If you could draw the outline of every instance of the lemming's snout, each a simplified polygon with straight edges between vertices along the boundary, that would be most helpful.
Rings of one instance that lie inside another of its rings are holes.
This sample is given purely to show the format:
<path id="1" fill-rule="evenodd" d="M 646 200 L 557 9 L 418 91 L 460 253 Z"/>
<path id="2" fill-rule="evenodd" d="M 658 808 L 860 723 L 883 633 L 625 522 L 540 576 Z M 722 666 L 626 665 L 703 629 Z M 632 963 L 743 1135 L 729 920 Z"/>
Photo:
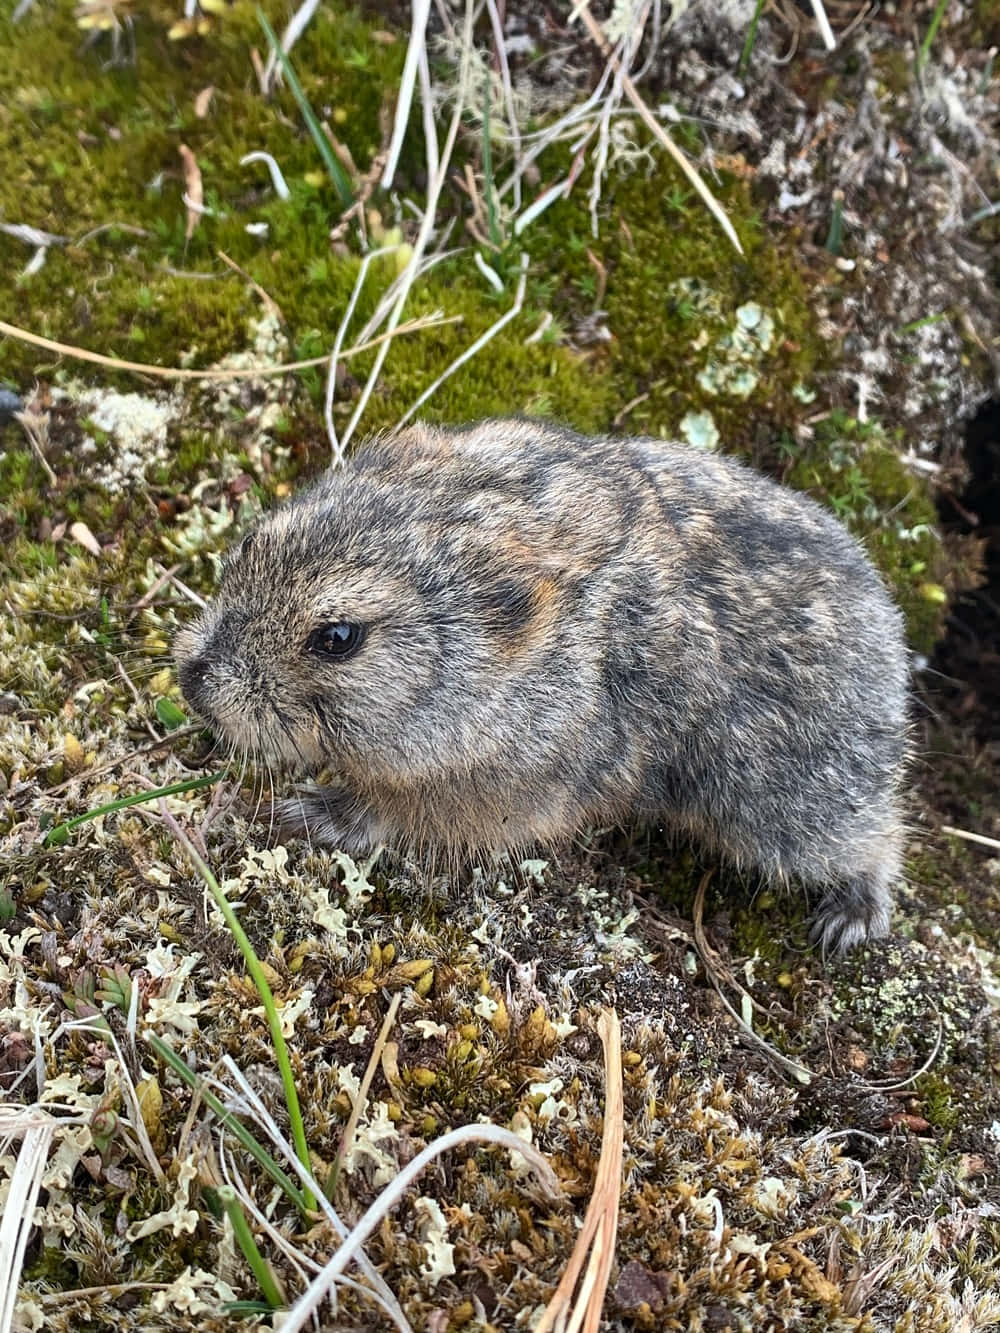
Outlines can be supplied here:
<path id="1" fill-rule="evenodd" d="M 209 663 L 205 654 L 183 659 L 178 667 L 178 678 L 183 695 L 190 705 L 201 715 L 207 719 L 211 717 L 212 711 L 209 702 L 210 693 L 207 680 Z"/>

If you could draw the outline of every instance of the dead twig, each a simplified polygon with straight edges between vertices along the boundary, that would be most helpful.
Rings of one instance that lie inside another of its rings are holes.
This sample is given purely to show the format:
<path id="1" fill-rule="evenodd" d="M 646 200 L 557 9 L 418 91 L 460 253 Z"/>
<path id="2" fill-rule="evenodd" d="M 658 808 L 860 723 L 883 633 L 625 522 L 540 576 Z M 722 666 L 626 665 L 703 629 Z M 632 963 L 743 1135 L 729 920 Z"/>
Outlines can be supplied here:
<path id="1" fill-rule="evenodd" d="M 268 312 L 284 327 L 286 322 L 282 312 L 276 301 L 240 266 L 223 251 L 218 249 L 217 255 L 228 267 L 246 281 L 258 296 Z"/>
<path id="2" fill-rule="evenodd" d="M 942 833 L 1000 851 L 1000 840 L 951 826 L 941 826 Z"/>
<path id="3" fill-rule="evenodd" d="M 125 754 L 94 767 L 85 769 L 56 786 L 45 790 L 44 794 L 46 798 L 60 794 L 75 783 L 88 781 L 106 774 L 129 763 L 134 759 L 169 747 L 174 741 L 197 733 L 203 730 L 203 723 L 193 723 L 176 729 L 160 739 L 129 751 Z"/>
<path id="4" fill-rule="evenodd" d="M 912 1084 L 930 1069 L 936 1061 L 942 1045 L 944 1033 L 944 1021 L 939 1011 L 936 1015 L 938 1022 L 938 1030 L 936 1040 L 933 1048 L 923 1065 L 906 1078 L 895 1082 L 883 1084 L 875 1083 L 865 1083 L 861 1085 L 866 1091 L 885 1093 L 891 1093 L 902 1089 Z"/>
<path id="5" fill-rule="evenodd" d="M 353 1102 L 352 1108 L 342 1136 L 333 1167 L 334 1173 L 339 1173 L 339 1169 L 349 1153 L 374 1075 L 380 1064 L 382 1053 L 394 1024 L 403 993 L 399 991 L 393 997 L 377 1037 L 366 1069 Z"/>
<path id="6" fill-rule="evenodd" d="M 55 486 L 59 483 L 56 475 L 45 457 L 43 443 L 47 441 L 48 414 L 39 414 L 26 410 L 13 413 L 13 417 L 21 426 L 28 440 L 30 446 L 51 485 Z"/>

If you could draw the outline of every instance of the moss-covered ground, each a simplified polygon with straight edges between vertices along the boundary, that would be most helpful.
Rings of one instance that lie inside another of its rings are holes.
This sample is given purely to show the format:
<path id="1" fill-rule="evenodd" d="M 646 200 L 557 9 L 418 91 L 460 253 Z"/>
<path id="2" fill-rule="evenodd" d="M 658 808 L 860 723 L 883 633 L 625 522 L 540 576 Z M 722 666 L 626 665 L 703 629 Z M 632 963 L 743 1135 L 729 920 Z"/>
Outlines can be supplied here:
<path id="1" fill-rule="evenodd" d="M 530 867 L 453 882 L 388 864 L 357 881 L 352 867 L 300 844 L 272 850 L 249 783 L 169 799 L 234 899 L 285 1013 L 313 1165 L 348 1224 L 427 1140 L 478 1117 L 530 1136 L 554 1165 L 566 1198 L 550 1204 L 500 1149 L 459 1149 L 424 1177 L 365 1247 L 415 1328 L 529 1329 L 561 1274 L 594 1179 L 604 1094 L 595 1015 L 612 1002 L 624 1021 L 626 1154 L 619 1242 L 604 1324 L 615 1329 L 941 1330 L 997 1324 L 998 885 L 988 853 L 939 834 L 942 822 L 989 824 L 995 772 L 979 753 L 958 761 L 950 722 L 933 735 L 919 719 L 909 876 L 891 940 L 829 966 L 808 950 L 805 903 L 719 872 L 705 897 L 707 936 L 756 1006 L 755 1031 L 814 1075 L 803 1087 L 742 1036 L 712 985 L 690 923 L 702 869 L 696 849 L 664 845 L 655 832 L 607 837 L 536 876 Z M 21 1328 L 154 1330 L 267 1326 L 270 1315 L 235 1308 L 261 1289 L 223 1217 L 216 1188 L 228 1173 L 244 1180 L 259 1242 L 291 1300 L 338 1244 L 328 1222 L 305 1222 L 144 1040 L 150 1030 L 170 1041 L 199 1075 L 230 1081 L 219 1061 L 232 1056 L 287 1133 L 271 1041 L 236 947 L 211 910 L 183 852 L 148 807 L 104 819 L 47 849 L 44 829 L 110 799 L 197 774 L 210 760 L 203 737 L 170 738 L 183 704 L 169 663 L 171 637 L 213 585 L 222 551 L 253 515 L 328 462 L 321 366 L 292 376 L 178 384 L 80 363 L 7 336 L 0 344 L 0 382 L 26 400 L 28 420 L 0 427 L 0 526 L 5 574 L 0 642 L 0 1097 L 49 1103 L 65 1119 L 43 1182 L 18 1313 Z M 975 578 L 975 548 L 942 545 L 925 473 L 906 467 L 907 427 L 850 416 L 827 392 L 842 343 L 819 315 L 846 281 L 833 256 L 769 224 L 764 199 L 737 169 L 712 183 L 745 248 L 738 257 L 658 148 L 641 138 L 607 175 L 592 235 L 587 175 L 519 235 L 501 206 L 493 245 L 478 246 L 502 291 L 473 263 L 466 224 L 482 222 L 458 182 L 465 167 L 485 190 L 482 122 L 468 116 L 442 206 L 444 259 L 416 282 L 405 318 L 441 311 L 457 321 L 396 338 L 362 423 L 364 431 L 391 427 L 442 370 L 511 307 L 526 255 L 524 309 L 431 396 L 422 415 L 447 422 L 518 411 L 552 417 L 584 430 L 656 434 L 737 452 L 828 503 L 863 536 L 905 609 L 915 652 L 929 653 L 952 598 Z M 59 342 L 162 367 L 252 366 L 321 356 L 330 349 L 362 262 L 356 225 L 330 240 L 343 208 L 288 88 L 262 96 L 249 54 L 267 47 L 252 7 L 238 4 L 185 41 L 168 36 L 177 15 L 144 7 L 120 34 L 85 48 L 70 6 L 37 4 L 18 25 L 0 17 L 0 319 Z M 338 3 L 320 9 L 292 55 L 307 98 L 353 161 L 356 192 L 386 143 L 405 53 L 406 33 Z M 364 215 L 370 242 L 395 248 L 372 265 L 346 343 L 358 335 L 407 259 L 426 183 L 420 134 L 410 129 L 394 193 L 372 192 Z M 404 998 L 350 1144 L 342 1135 L 388 1003 Z M 345 360 L 332 415 L 343 430 L 374 362 L 372 351 Z M 345 1287 L 332 1328 L 390 1327 L 366 1294 Z M 189 233 L 181 145 L 197 159 L 208 211 Z M 279 199 L 262 164 L 239 165 L 257 149 L 275 155 L 291 193 Z M 564 145 L 541 157 L 536 194 L 571 163 Z M 55 235 L 36 269 L 19 225 Z M 722 979 L 730 1004 L 748 1009 L 738 986 Z M 699 134 L 680 125 L 676 137 L 696 152 Z"/>

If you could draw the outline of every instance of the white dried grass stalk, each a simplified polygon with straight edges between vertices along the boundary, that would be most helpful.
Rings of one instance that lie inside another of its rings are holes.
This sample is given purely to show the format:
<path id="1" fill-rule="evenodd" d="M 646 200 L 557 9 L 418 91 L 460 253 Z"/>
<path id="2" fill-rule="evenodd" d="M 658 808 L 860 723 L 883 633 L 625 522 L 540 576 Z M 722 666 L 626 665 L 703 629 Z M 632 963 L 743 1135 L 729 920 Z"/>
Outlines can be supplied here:
<path id="1" fill-rule="evenodd" d="M 370 252 L 364 256 L 356 278 L 348 305 L 339 325 L 329 363 L 325 396 L 324 415 L 335 467 L 344 462 L 344 450 L 338 438 L 333 419 L 333 404 L 335 393 L 337 368 L 347 330 L 352 318 L 371 263 L 375 259 L 392 252 L 397 247 L 388 245 Z"/>
<path id="2" fill-rule="evenodd" d="M 521 174 L 520 170 L 521 146 L 521 137 L 514 100 L 509 64 L 504 40 L 503 27 L 496 0 L 486 0 L 486 8 L 492 30 L 498 65 L 514 162 L 514 170 L 512 178 L 514 182 L 514 211 L 519 211 L 521 207 Z"/>
<path id="3" fill-rule="evenodd" d="M 472 344 L 448 366 L 418 398 L 397 422 L 395 430 L 400 430 L 436 391 L 444 381 L 482 349 L 496 334 L 519 314 L 522 308 L 526 287 L 528 256 L 522 253 L 521 260 L 521 273 L 513 305 Z"/>
<path id="4" fill-rule="evenodd" d="M 287 55 L 302 34 L 318 8 L 321 0 L 305 0 L 285 28 L 280 41 L 281 50 Z M 269 52 L 260 81 L 261 90 L 265 96 L 269 93 L 274 82 L 280 82 L 282 76 L 278 61 L 277 51 L 272 47 Z"/>
<path id="5" fill-rule="evenodd" d="M 246 1103 L 247 1111 L 270 1141 L 280 1152 L 291 1169 L 306 1189 L 310 1191 L 336 1234 L 344 1241 L 351 1232 L 326 1196 L 322 1186 L 303 1164 L 258 1095 L 248 1082 L 231 1057 L 224 1057 L 223 1064 L 234 1081 Z M 375 1295 L 402 1333 L 414 1333 L 393 1293 L 362 1249 L 355 1255 L 360 1271 L 370 1284 L 369 1290 Z M 230 1106 L 234 1100 L 233 1091 L 218 1080 L 210 1078 L 206 1080 Z M 302 1262 L 307 1263 L 305 1256 L 299 1256 Z"/>
<path id="6" fill-rule="evenodd" d="M 430 0 L 413 0 L 410 37 L 402 75 L 389 151 L 381 181 L 382 188 L 388 189 L 392 184 L 409 118 L 415 84 L 421 55 L 425 56 L 426 29 L 430 8 Z"/>
<path id="7" fill-rule="evenodd" d="M 743 248 L 731 222 L 694 167 L 669 136 L 649 109 L 630 78 L 625 74 L 621 82 L 625 93 L 650 131 L 675 161 L 705 204 L 739 254 L 743 254 Z M 606 39 L 598 24 L 585 6 L 589 0 L 585 0 L 584 6 L 580 8 L 579 14 L 591 37 L 600 50 L 606 54 L 610 64 L 617 65 L 617 56 L 610 50 Z"/>
<path id="8" fill-rule="evenodd" d="M 424 213 L 415 243 L 412 258 L 403 275 L 399 292 L 388 319 L 387 333 L 395 330 L 416 277 L 435 224 L 438 204 L 459 129 L 468 91 L 473 43 L 474 0 L 467 0 L 462 45 L 462 59 L 454 110 L 443 147 L 438 156 L 438 169 L 428 181 L 428 190 Z M 372 369 L 346 428 L 341 447 L 346 449 L 378 380 L 389 346 L 388 341 L 380 346 Z M 427 149 L 429 163 L 431 150 L 429 140 Z"/>
<path id="9" fill-rule="evenodd" d="M 61 1122 L 39 1107 L 0 1106 L 0 1156 L 6 1155 L 15 1139 L 21 1139 L 0 1222 L 0 1333 L 11 1333 L 25 1254 L 41 1183 L 53 1140 Z"/>
<path id="10" fill-rule="evenodd" d="M 830 25 L 823 5 L 822 0 L 811 0 L 815 18 L 821 37 L 828 51 L 833 51 L 836 47 L 836 40 Z"/>
<path id="11" fill-rule="evenodd" d="M 630 20 L 617 52 L 608 56 L 608 64 L 615 70 L 611 90 L 604 103 L 598 122 L 598 143 L 594 158 L 593 179 L 589 197 L 592 233 L 596 237 L 599 231 L 598 212 L 607 165 L 610 142 L 610 121 L 620 107 L 625 82 L 640 45 L 648 17 L 651 0 L 641 0 L 631 11 Z"/>
<path id="12" fill-rule="evenodd" d="M 326 1298 L 334 1285 L 373 1231 L 403 1197 L 411 1185 L 435 1158 L 457 1146 L 474 1142 L 495 1143 L 523 1157 L 535 1172 L 543 1186 L 554 1193 L 558 1191 L 558 1181 L 541 1153 L 510 1130 L 490 1124 L 470 1124 L 451 1131 L 436 1139 L 403 1168 L 372 1204 L 318 1276 L 287 1314 L 282 1323 L 282 1333 L 298 1333 Z"/>

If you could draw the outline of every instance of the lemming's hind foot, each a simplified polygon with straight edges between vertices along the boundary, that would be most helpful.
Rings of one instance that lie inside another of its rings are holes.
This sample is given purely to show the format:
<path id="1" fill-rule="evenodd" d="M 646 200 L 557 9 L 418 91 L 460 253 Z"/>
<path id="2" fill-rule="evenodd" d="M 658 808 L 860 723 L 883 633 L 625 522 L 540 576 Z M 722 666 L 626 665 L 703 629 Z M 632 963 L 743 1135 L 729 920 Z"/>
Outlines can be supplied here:
<path id="1" fill-rule="evenodd" d="M 302 784 L 294 797 L 279 800 L 274 807 L 281 837 L 301 836 L 318 845 L 329 846 L 355 857 L 367 855 L 379 843 L 374 816 L 351 794 L 343 789 L 313 784 Z"/>
<path id="2" fill-rule="evenodd" d="M 888 932 L 891 912 L 891 899 L 888 884 L 889 876 L 884 872 L 876 874 L 868 874 L 827 887 L 810 926 L 809 940 L 819 948 L 824 957 L 844 954 L 863 940 L 885 936 Z"/>

